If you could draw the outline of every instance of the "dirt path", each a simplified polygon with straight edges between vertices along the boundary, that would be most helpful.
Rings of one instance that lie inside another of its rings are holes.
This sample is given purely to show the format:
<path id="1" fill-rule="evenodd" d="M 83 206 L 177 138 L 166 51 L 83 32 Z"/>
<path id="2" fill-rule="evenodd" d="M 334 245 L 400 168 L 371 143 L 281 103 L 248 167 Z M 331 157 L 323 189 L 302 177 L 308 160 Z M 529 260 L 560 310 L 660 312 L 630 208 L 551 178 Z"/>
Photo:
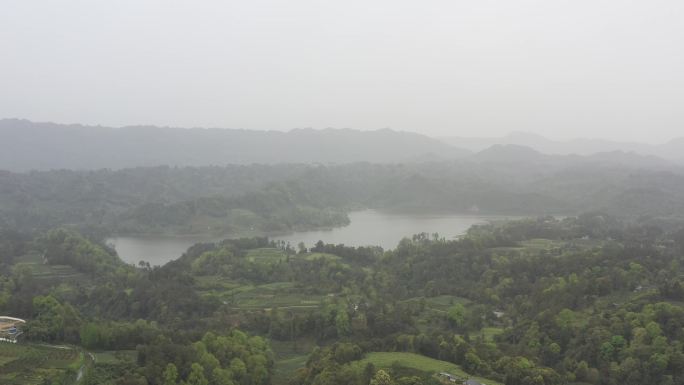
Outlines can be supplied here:
<path id="1" fill-rule="evenodd" d="M 89 352 L 84 352 L 84 359 L 83 363 L 79 369 L 76 377 L 75 384 L 80 384 L 87 370 L 88 366 L 89 366 L 95 362 L 95 358 L 93 354 Z"/>

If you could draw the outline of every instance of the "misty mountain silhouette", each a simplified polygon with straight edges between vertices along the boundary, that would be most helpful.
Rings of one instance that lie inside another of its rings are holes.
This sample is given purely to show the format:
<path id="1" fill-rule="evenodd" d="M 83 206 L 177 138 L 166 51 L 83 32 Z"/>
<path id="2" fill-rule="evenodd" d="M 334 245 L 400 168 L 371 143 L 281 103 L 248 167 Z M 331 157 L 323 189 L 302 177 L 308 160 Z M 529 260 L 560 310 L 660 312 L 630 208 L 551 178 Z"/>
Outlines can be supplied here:
<path id="1" fill-rule="evenodd" d="M 505 136 L 496 138 L 441 137 L 444 142 L 454 146 L 476 152 L 481 151 L 495 145 L 515 145 L 533 148 L 543 154 L 556 155 L 590 155 L 598 153 L 606 153 L 621 152 L 655 156 L 677 162 L 684 162 L 684 138 L 676 138 L 662 144 L 650 144 L 630 142 L 622 142 L 599 139 L 591 139 L 581 138 L 563 141 L 552 140 L 537 134 L 522 132 L 513 132 Z"/>
<path id="2" fill-rule="evenodd" d="M 174 166 L 193 166 L 260 163 L 266 164 L 281 163 L 338 163 L 361 162 L 388 163 L 412 161 L 419 159 L 455 159 L 467 156 L 471 152 L 456 148 L 436 139 L 414 133 L 389 130 L 364 131 L 348 129 L 296 129 L 288 132 L 229 129 L 176 128 L 148 126 L 134 126 L 118 128 L 47 123 L 36 123 L 25 120 L 7 119 L 0 121 L 0 169 L 16 171 L 59 169 L 96 169 L 103 168 L 118 169 L 130 167 L 167 165 Z"/>

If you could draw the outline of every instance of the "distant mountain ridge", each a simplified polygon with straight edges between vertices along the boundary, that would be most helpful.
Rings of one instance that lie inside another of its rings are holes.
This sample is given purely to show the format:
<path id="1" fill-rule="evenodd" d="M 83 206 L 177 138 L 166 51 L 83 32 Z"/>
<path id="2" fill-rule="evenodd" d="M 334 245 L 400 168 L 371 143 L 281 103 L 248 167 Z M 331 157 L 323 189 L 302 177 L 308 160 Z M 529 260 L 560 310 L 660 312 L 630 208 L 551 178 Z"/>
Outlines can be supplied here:
<path id="1" fill-rule="evenodd" d="M 613 141 L 600 139 L 591 139 L 581 138 L 564 141 L 552 140 L 537 134 L 522 132 L 513 132 L 505 136 L 496 138 L 441 137 L 441 140 L 450 145 L 476 152 L 482 151 L 495 145 L 518 145 L 532 148 L 544 154 L 555 155 L 590 155 L 602 153 L 620 152 L 654 156 L 684 164 L 684 138 L 676 138 L 662 144 L 651 144 Z"/>
<path id="2" fill-rule="evenodd" d="M 392 163 L 431 159 L 447 160 L 460 158 L 470 155 L 469 151 L 458 149 L 439 140 L 415 133 L 394 131 L 387 129 L 368 131 L 345 129 L 296 129 L 288 132 L 229 129 L 176 128 L 149 126 L 133 126 L 118 128 L 31 122 L 26 120 L 6 119 L 0 121 L 0 169 L 15 171 L 62 169 L 86 169 L 144 167 L 165 165 L 174 166 L 198 166 L 259 163 L 263 164 L 286 163 L 346 163 L 355 162 Z"/>
<path id="3" fill-rule="evenodd" d="M 616 165 L 633 167 L 637 169 L 671 169 L 677 165 L 670 161 L 651 155 L 644 155 L 620 150 L 594 153 L 589 155 L 553 155 L 545 154 L 531 147 L 511 144 L 495 144 L 466 158 L 471 161 L 481 163 L 497 163 L 515 166 L 536 164 L 550 166 L 566 166 L 591 163 L 596 164 Z"/>
<path id="4" fill-rule="evenodd" d="M 130 126 L 118 128 L 33 122 L 26 120 L 6 119 L 0 121 L 0 170 L 19 172 L 60 169 L 85 170 L 166 166 L 191 167 L 260 164 L 343 164 L 360 162 L 377 163 L 425 163 L 460 160 L 478 163 L 498 163 L 506 167 L 517 167 L 534 164 L 549 168 L 589 162 L 653 169 L 669 169 L 676 163 L 684 163 L 684 138 L 659 145 L 614 142 L 599 140 L 580 139 L 564 142 L 551 140 L 535 134 L 513 133 L 503 138 L 447 138 L 437 139 L 415 133 L 385 129 L 370 131 L 347 129 L 294 129 L 288 132 L 209 128 L 181 128 L 146 126 Z"/>

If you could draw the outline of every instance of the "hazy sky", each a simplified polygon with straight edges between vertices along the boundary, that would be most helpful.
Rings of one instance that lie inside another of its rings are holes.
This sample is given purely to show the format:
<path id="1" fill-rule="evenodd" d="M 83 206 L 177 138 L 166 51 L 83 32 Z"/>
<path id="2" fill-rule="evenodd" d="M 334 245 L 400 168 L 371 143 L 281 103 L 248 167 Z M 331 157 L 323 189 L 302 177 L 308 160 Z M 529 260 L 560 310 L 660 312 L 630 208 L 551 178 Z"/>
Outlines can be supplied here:
<path id="1" fill-rule="evenodd" d="M 240 1 L 100 0 L 3 0 L 0 15 L 0 118 L 17 117 L 40 121 L 113 125 L 145 124 L 260 129 L 345 127 L 364 129 L 391 128 L 435 135 L 494 136 L 517 130 L 535 132 L 555 138 L 594 137 L 655 142 L 684 134 L 684 0 L 465 0 L 362 0 L 244 0 Z"/>

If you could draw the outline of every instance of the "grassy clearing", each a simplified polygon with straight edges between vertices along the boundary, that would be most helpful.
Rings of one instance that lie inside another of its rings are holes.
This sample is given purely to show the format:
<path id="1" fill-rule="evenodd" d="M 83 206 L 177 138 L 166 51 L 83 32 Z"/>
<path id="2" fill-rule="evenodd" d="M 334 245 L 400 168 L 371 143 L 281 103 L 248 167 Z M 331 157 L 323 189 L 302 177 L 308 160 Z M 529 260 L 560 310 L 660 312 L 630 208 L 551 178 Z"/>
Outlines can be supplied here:
<path id="1" fill-rule="evenodd" d="M 301 289 L 296 288 L 292 282 L 275 282 L 257 286 L 248 284 L 236 286 L 229 290 L 217 290 L 203 291 L 219 296 L 228 306 L 245 310 L 270 309 L 274 307 L 285 308 L 289 308 L 295 310 L 303 310 L 319 307 L 325 296 L 302 293 Z M 226 287 L 230 284 L 225 283 Z M 202 277 L 205 281 L 206 277 Z M 203 285 L 207 285 L 206 281 Z"/>
<path id="2" fill-rule="evenodd" d="M 395 365 L 415 370 L 429 374 L 436 374 L 442 372 L 447 372 L 453 375 L 465 378 L 472 378 L 486 385 L 501 385 L 501 383 L 492 380 L 471 376 L 462 370 L 460 366 L 447 362 L 412 353 L 396 352 L 373 352 L 367 354 L 365 358 L 355 363 L 361 369 L 371 362 L 377 369 L 390 369 Z"/>
<path id="3" fill-rule="evenodd" d="M 258 249 L 253 249 L 248 251 L 246 255 L 247 259 L 252 262 L 263 263 L 276 263 L 280 261 L 285 262 L 288 256 L 281 250 L 276 248 L 260 248 Z"/>
<path id="4" fill-rule="evenodd" d="M 313 340 L 303 339 L 295 341 L 283 341 L 271 340 L 270 344 L 275 356 L 275 362 L 274 373 L 272 379 L 273 385 L 282 385 L 287 384 L 289 380 L 296 370 L 305 366 L 309 353 L 316 345 Z"/>
<path id="5" fill-rule="evenodd" d="M 331 254 L 314 252 L 314 253 L 303 254 L 305 255 L 299 257 L 308 260 L 324 259 L 333 260 L 337 260 L 341 259 L 339 256 Z"/>
<path id="6" fill-rule="evenodd" d="M 481 333 L 484 337 L 485 342 L 491 343 L 494 342 L 494 338 L 498 335 L 502 334 L 504 330 L 502 328 L 490 327 L 486 327 L 481 330 Z"/>
<path id="7" fill-rule="evenodd" d="M 272 380 L 272 384 L 277 385 L 287 384 L 292 376 L 299 368 L 303 368 L 306 364 L 308 357 L 307 353 L 301 355 L 295 356 L 275 361 L 275 365 Z"/>

